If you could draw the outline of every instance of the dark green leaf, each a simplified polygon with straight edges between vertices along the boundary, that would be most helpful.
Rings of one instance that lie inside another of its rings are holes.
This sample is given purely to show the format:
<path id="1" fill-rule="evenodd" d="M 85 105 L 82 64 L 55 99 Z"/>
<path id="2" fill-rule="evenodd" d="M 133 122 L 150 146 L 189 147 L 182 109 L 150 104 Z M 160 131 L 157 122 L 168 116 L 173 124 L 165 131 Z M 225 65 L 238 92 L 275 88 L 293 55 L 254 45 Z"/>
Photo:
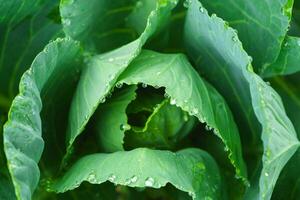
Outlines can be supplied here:
<path id="1" fill-rule="evenodd" d="M 210 13 L 215 13 L 226 21 L 234 28 L 238 31 L 238 35 L 243 44 L 243 46 L 248 53 L 253 57 L 253 63 L 255 68 L 260 70 L 265 68 L 276 60 L 278 56 L 289 25 L 289 21 L 291 17 L 291 13 L 293 4 L 293 0 L 237 0 L 229 0 L 225 1 L 221 0 L 202 0 L 204 7 L 206 7 Z"/>
<path id="2" fill-rule="evenodd" d="M 179 108 L 174 105 L 170 105 L 168 98 L 159 104 L 155 106 L 154 110 L 147 120 L 144 127 L 137 127 L 131 126 L 130 130 L 126 132 L 126 139 L 125 143 L 131 147 L 150 147 L 160 149 L 172 149 L 174 145 L 189 133 L 193 127 L 195 121 L 194 118 L 191 118 L 188 113 L 184 112 Z"/>
<path id="3" fill-rule="evenodd" d="M 225 22 L 214 15 L 210 17 L 207 12 L 197 0 L 193 0 L 188 10 L 185 27 L 185 41 L 188 50 L 192 58 L 196 63 L 200 71 L 204 73 L 205 75 L 228 100 L 232 107 L 237 107 L 241 111 L 236 113 L 236 117 L 244 116 L 245 121 L 252 129 L 253 139 L 259 135 L 259 125 L 254 119 L 252 113 L 254 112 L 262 128 L 261 136 L 264 146 L 264 154 L 262 160 L 262 170 L 255 173 L 259 175 L 259 183 L 252 181 L 252 185 L 249 194 L 253 191 L 254 197 L 249 197 L 252 199 L 270 199 L 275 184 L 281 170 L 289 159 L 298 148 L 299 143 L 293 126 L 286 114 L 279 95 L 267 84 L 258 76 L 252 71 L 251 60 L 243 49 L 235 31 L 227 26 Z M 254 145 L 250 143 L 250 148 L 258 148 Z"/>
<path id="4" fill-rule="evenodd" d="M 132 86 L 133 87 L 126 88 L 120 91 L 115 91 L 112 97 L 107 99 L 105 103 L 100 104 L 99 108 L 95 114 L 95 125 L 96 133 L 98 137 L 98 141 L 101 146 L 106 152 L 110 152 L 119 151 L 123 150 L 123 146 L 124 132 L 126 131 L 124 127 L 128 126 L 127 121 L 126 109 L 128 105 L 135 97 L 135 93 L 136 87 Z"/>
<path id="5" fill-rule="evenodd" d="M 300 64 L 299 66 L 300 60 L 300 38 L 296 37 L 287 36 L 287 37 L 279 55 L 279 56 L 276 61 L 276 62 L 267 67 L 264 72 L 262 70 L 261 75 L 265 77 L 269 77 L 279 75 L 285 75 L 294 73 L 300 71 Z"/>

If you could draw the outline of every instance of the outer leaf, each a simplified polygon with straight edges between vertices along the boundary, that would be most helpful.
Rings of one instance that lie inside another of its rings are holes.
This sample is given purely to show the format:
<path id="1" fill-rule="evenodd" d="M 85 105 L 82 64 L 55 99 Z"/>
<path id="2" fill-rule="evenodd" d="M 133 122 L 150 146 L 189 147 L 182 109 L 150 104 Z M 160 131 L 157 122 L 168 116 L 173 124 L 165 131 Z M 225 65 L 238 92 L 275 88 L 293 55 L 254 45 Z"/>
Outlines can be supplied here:
<path id="1" fill-rule="evenodd" d="M 238 30 L 238 35 L 243 44 L 245 49 L 253 58 L 253 62 L 256 69 L 263 69 L 276 60 L 278 56 L 285 36 L 287 32 L 293 4 L 293 0 L 238 0 L 240 1 L 232 0 L 226 0 L 228 1 L 218 0 L 214 1 L 208 0 L 201 0 L 204 6 L 211 12 L 216 14 L 229 22 L 230 26 Z"/>
<path id="2" fill-rule="evenodd" d="M 24 19 L 24 18 L 30 14 L 34 13 L 38 7 L 40 3 L 40 1 L 38 0 L 37 1 L 33 0 L 19 1 L 21 0 L 10 1 L 2 0 L 0 2 L 0 14 L 1 12 L 0 20 L 0 24 L 6 23 L 11 24 L 15 24 L 19 22 Z"/>
<path id="3" fill-rule="evenodd" d="M 114 94 L 112 98 L 107 99 L 105 103 L 101 105 L 95 114 L 96 116 L 95 128 L 97 132 L 98 142 L 103 148 L 107 152 L 111 152 L 123 150 L 123 145 L 124 133 L 125 129 L 120 128 L 120 126 L 127 126 L 127 120 L 126 109 L 128 105 L 135 97 L 135 93 L 136 87 L 132 86 L 133 87 L 126 88 L 116 94 Z"/>
<path id="4" fill-rule="evenodd" d="M 58 5 L 58 0 L 45 0 L 42 2 L 38 0 L 27 0 L 23 1 L 19 0 L 0 1 L 0 12 L 1 14 L 0 18 L 3 17 L 11 20 L 10 22 L 6 21 L 0 23 L 0 107 L 7 107 L 11 102 L 17 93 L 18 91 L 18 85 L 21 77 L 25 70 L 29 68 L 31 63 L 34 58 L 44 47 L 48 43 L 50 39 L 56 38 L 62 31 L 62 27 L 57 20 L 59 16 L 58 10 L 56 9 Z M 1 11 L 2 8 L 6 8 L 4 12 Z"/>
<path id="5" fill-rule="evenodd" d="M 171 104 L 167 99 L 155 106 L 153 113 L 149 117 L 146 122 L 145 126 L 141 128 L 139 127 L 132 127 L 132 129 L 126 132 L 126 137 L 128 139 L 124 142 L 128 145 L 132 147 L 150 147 L 160 149 L 165 148 L 170 149 L 180 140 L 189 133 L 193 127 L 195 120 L 189 116 L 189 114 L 183 111 L 179 108 Z"/>
<path id="6" fill-rule="evenodd" d="M 279 75 L 285 75 L 294 73 L 300 71 L 300 64 L 299 66 L 300 60 L 300 38 L 296 37 L 287 36 L 287 37 L 279 55 L 275 63 L 271 64 L 270 66 L 266 68 L 267 69 L 260 74 L 265 77 L 269 77 Z"/>
<path id="7" fill-rule="evenodd" d="M 69 116 L 69 124 L 67 132 L 67 144 L 69 151 L 77 136 L 82 132 L 85 126 L 99 104 L 107 95 L 113 87 L 118 77 L 126 68 L 129 64 L 139 53 L 142 47 L 149 37 L 154 34 L 157 29 L 159 24 L 169 15 L 172 9 L 177 4 L 168 0 L 164 5 L 157 3 L 156 9 L 152 11 L 148 18 L 147 25 L 144 31 L 138 39 L 109 53 L 104 54 L 92 57 L 89 62 L 88 66 L 84 70 L 81 78 L 74 98 L 72 101 L 71 110 Z"/>
<path id="8" fill-rule="evenodd" d="M 52 184 L 51 189 L 57 192 L 64 192 L 78 187 L 81 182 L 87 181 L 93 184 L 100 184 L 107 181 L 117 184 L 133 187 L 147 187 L 160 188 L 170 183 L 178 189 L 182 191 L 187 192 L 195 199 L 222 199 L 221 194 L 221 180 L 217 166 L 214 160 L 206 153 L 198 149 L 187 149 L 174 153 L 169 151 L 153 150 L 143 148 L 139 148 L 128 152 L 118 152 L 110 154 L 94 154 L 86 156 L 81 159 L 60 179 Z"/>
<path id="9" fill-rule="evenodd" d="M 144 31 L 147 21 L 148 16 L 152 10 L 155 10 L 158 0 L 142 0 L 138 1 L 130 0 L 120 0 L 116 1 L 106 0 L 92 0 L 88 1 L 84 0 L 65 0 L 61 2 L 60 10 L 65 33 L 73 38 L 81 41 L 90 48 L 99 52 L 104 52 L 113 49 L 130 42 L 138 37 L 138 32 L 141 33 Z M 133 21 L 134 25 L 134 29 L 131 25 Z"/>
<path id="10" fill-rule="evenodd" d="M 299 145 L 293 125 L 287 117 L 280 98 L 274 90 L 253 72 L 251 65 L 251 60 L 243 49 L 234 30 L 227 27 L 223 20 L 215 16 L 208 16 L 207 12 L 197 0 L 193 0 L 188 10 L 185 27 L 185 40 L 189 53 L 200 69 L 228 99 L 232 99 L 231 105 L 237 106 L 245 112 L 243 115 L 249 115 L 249 112 L 253 109 L 257 118 L 262 126 L 262 133 L 261 137 L 264 145 L 263 166 L 259 180 L 259 192 L 254 190 L 255 197 L 252 199 L 270 199 L 275 183 L 281 170 L 288 160 L 294 153 Z M 253 182 L 252 189 L 258 185 Z M 256 124 L 256 121 L 251 122 Z"/>
<path id="11" fill-rule="evenodd" d="M 161 54 L 150 51 L 143 51 L 141 55 L 135 59 L 131 65 L 124 71 L 119 79 L 119 83 L 133 84 L 144 83 L 156 87 L 165 87 L 165 91 L 171 98 L 173 103 L 182 108 L 182 110 L 188 112 L 192 115 L 196 116 L 202 123 L 206 122 L 208 127 L 214 129 L 214 133 L 222 140 L 225 146 L 229 151 L 229 159 L 234 166 L 238 177 L 242 178 L 245 183 L 247 178 L 246 170 L 241 153 L 241 146 L 238 131 L 230 110 L 221 95 L 209 84 L 203 81 L 187 60 L 185 56 L 181 54 Z"/>
<path id="12" fill-rule="evenodd" d="M 68 39 L 57 39 L 57 40 L 49 44 L 35 59 L 31 67 L 23 76 L 20 83 L 20 92 L 14 100 L 9 113 L 8 120 L 4 127 L 4 147 L 7 160 L 8 166 L 15 188 L 16 195 L 18 199 L 31 199 L 31 196 L 39 180 L 39 170 L 37 164 L 41 156 L 44 144 L 43 140 L 41 137 L 41 121 L 39 113 L 41 111 L 42 105 L 40 95 L 41 91 L 44 94 L 48 92 L 55 81 L 66 71 L 71 75 L 71 72 L 77 70 L 74 59 L 79 55 L 79 45 Z M 63 78 L 71 78 L 67 76 Z"/>
<path id="13" fill-rule="evenodd" d="M 298 86 L 300 83 L 299 77 L 299 73 L 289 77 L 279 77 L 272 79 L 271 84 L 278 92 L 281 96 L 286 109 L 287 113 L 294 125 L 298 135 L 298 139 L 300 136 L 300 125 L 299 121 L 300 117 L 300 91 Z M 283 199 L 298 200 L 300 193 L 300 175 L 299 171 L 300 163 L 300 151 L 299 149 L 289 161 L 283 170 L 280 175 L 273 194 L 272 199 L 277 200 Z"/>

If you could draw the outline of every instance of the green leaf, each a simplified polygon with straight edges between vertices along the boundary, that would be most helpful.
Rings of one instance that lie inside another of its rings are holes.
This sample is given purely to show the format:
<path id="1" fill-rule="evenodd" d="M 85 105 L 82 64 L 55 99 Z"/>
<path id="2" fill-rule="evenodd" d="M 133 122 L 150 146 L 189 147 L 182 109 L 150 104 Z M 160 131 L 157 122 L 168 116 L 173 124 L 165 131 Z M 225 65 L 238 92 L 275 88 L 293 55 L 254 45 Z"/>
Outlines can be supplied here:
<path id="1" fill-rule="evenodd" d="M 85 46 L 94 51 L 100 52 L 104 52 L 126 44 L 137 38 L 139 34 L 143 32 L 146 26 L 148 15 L 154 10 L 155 10 L 159 0 L 142 0 L 138 1 L 128 0 L 119 0 L 114 2 L 110 0 L 92 0 L 88 1 L 84 0 L 80 0 L 74 1 L 70 0 L 68 1 L 62 1 L 60 8 L 65 34 L 75 39 L 82 41 Z"/>
<path id="2" fill-rule="evenodd" d="M 0 20 L 0 24 L 16 24 L 21 21 L 27 16 L 35 12 L 39 6 L 40 2 L 39 0 L 30 0 L 22 1 L 16 0 L 11 1 L 1 0 L 0 3 L 0 14 L 1 12 Z"/>
<path id="3" fill-rule="evenodd" d="M 191 118 L 188 113 L 184 112 L 179 108 L 174 105 L 170 105 L 169 99 L 166 99 L 160 103 L 161 104 L 156 105 L 153 112 L 148 118 L 144 127 L 137 127 L 131 126 L 132 128 L 126 132 L 125 143 L 127 146 L 134 147 L 150 147 L 160 149 L 164 148 L 168 149 L 172 149 L 174 145 L 189 133 L 193 127 L 195 123 L 194 118 Z"/>
<path id="4" fill-rule="evenodd" d="M 11 22 L 5 20 L 0 23 L 0 107 L 5 107 L 10 106 L 11 102 L 17 93 L 18 91 L 18 85 L 21 77 L 25 70 L 28 69 L 35 56 L 39 53 L 50 40 L 55 38 L 62 33 L 62 26 L 55 19 L 59 17 L 58 8 L 58 1 L 48 0 L 42 2 L 37 0 L 36 1 L 28 0 L 24 1 L 16 0 L 10 1 L 0 1 L 0 12 L 2 17 L 9 19 L 11 19 Z M 1 9 L 6 9 L 3 13 Z"/>
<path id="5" fill-rule="evenodd" d="M 60 179 L 51 184 L 50 189 L 56 192 L 64 192 L 78 187 L 83 181 L 87 181 L 93 184 L 100 184 L 106 181 L 121 185 L 133 187 L 146 187 L 159 188 L 163 187 L 169 182 L 178 189 L 188 193 L 195 199 L 222 199 L 221 194 L 221 178 L 215 160 L 206 153 L 198 149 L 187 149 L 174 153 L 169 151 L 153 150 L 141 148 L 126 152 L 117 152 L 109 154 L 105 154 L 101 153 L 89 155 L 84 157 L 75 163 L 69 171 Z"/>
<path id="6" fill-rule="evenodd" d="M 133 62 L 121 75 L 119 79 L 119 83 L 134 84 L 142 83 L 156 87 L 164 87 L 167 95 L 171 97 L 171 103 L 194 116 L 196 116 L 201 123 L 207 122 L 206 123 L 209 129 L 213 129 L 215 134 L 222 140 L 228 152 L 229 159 L 235 168 L 237 177 L 242 178 L 243 182 L 247 182 L 247 177 L 246 168 L 241 153 L 241 145 L 238 131 L 232 115 L 225 101 L 219 93 L 209 84 L 201 79 L 200 77 L 190 64 L 185 56 L 181 54 L 161 54 L 150 51 L 143 51 L 140 56 L 136 58 Z"/>
<path id="7" fill-rule="evenodd" d="M 69 39 L 61 39 L 59 38 L 45 47 L 44 52 L 39 53 L 33 62 L 30 69 L 25 72 L 20 83 L 20 91 L 14 100 L 10 109 L 7 122 L 4 127 L 4 147 L 9 171 L 15 188 L 15 192 L 18 199 L 31 199 L 31 196 L 38 183 L 40 174 L 37 164 L 39 162 L 44 146 L 44 142 L 41 136 L 42 128 L 40 114 L 42 107 L 41 95 L 44 96 L 51 91 L 56 83 L 60 83 L 59 78 L 66 84 L 70 78 L 74 79 L 72 71 L 77 71 L 76 62 L 78 62 L 75 58 L 79 58 L 79 44 Z M 67 72 L 69 74 L 62 78 L 61 75 Z"/>
<path id="8" fill-rule="evenodd" d="M 107 99 L 105 103 L 101 104 L 95 114 L 95 125 L 96 133 L 98 137 L 98 142 L 104 150 L 106 152 L 111 152 L 124 150 L 123 147 L 123 143 L 125 128 L 119 128 L 123 126 L 127 126 L 127 120 L 126 109 L 128 105 L 131 101 L 135 99 L 135 93 L 136 87 L 132 86 L 124 89 L 120 91 L 115 91 L 112 97 Z"/>
<path id="9" fill-rule="evenodd" d="M 275 184 L 281 170 L 288 160 L 298 148 L 299 143 L 293 126 L 286 114 L 279 95 L 267 84 L 258 76 L 252 71 L 251 60 L 243 49 L 235 31 L 227 26 L 223 20 L 213 15 L 210 17 L 207 12 L 198 1 L 193 0 L 188 10 L 185 27 L 185 41 L 188 51 L 192 58 L 196 63 L 199 69 L 213 84 L 229 101 L 231 107 L 237 107 L 243 112 L 236 112 L 235 116 L 239 117 L 244 116 L 249 126 L 256 130 L 259 124 L 249 116 L 254 111 L 257 118 L 262 128 L 261 136 L 264 146 L 264 152 L 262 160 L 262 170 L 255 173 L 260 174 L 259 183 L 252 182 L 252 186 L 249 191 L 254 191 L 255 196 L 254 199 L 270 199 Z M 256 145 L 250 144 L 250 148 L 258 148 Z M 258 135 L 260 131 L 251 133 Z M 259 191 L 254 190 L 259 186 Z"/>
<path id="10" fill-rule="evenodd" d="M 242 42 L 245 49 L 253 58 L 253 62 L 255 69 L 265 69 L 268 65 L 274 63 L 280 52 L 281 46 L 287 32 L 291 15 L 293 3 L 293 0 L 238 0 L 240 1 L 230 0 L 225 2 L 222 0 L 217 0 L 213 1 L 209 0 L 202 0 L 204 7 L 206 7 L 210 13 L 215 13 L 229 23 L 231 27 L 235 28 L 238 32 L 238 36 Z"/>
<path id="11" fill-rule="evenodd" d="M 293 123 L 297 132 L 299 139 L 300 135 L 300 125 L 299 121 L 300 115 L 300 93 L 298 85 L 300 84 L 299 73 L 292 76 L 282 77 L 277 77 L 271 80 L 272 85 L 281 96 L 288 115 Z M 295 200 L 299 197 L 300 193 L 300 175 L 299 171 L 300 163 L 300 150 L 298 150 L 286 165 L 280 175 L 277 183 L 275 187 L 274 192 L 272 199 L 276 200 L 282 199 L 286 199 Z"/>
<path id="12" fill-rule="evenodd" d="M 67 151 L 70 152 L 73 143 L 78 136 L 83 130 L 99 104 L 108 94 L 113 87 L 118 77 L 126 68 L 129 64 L 139 53 L 142 47 L 149 37 L 155 33 L 160 23 L 165 20 L 166 16 L 168 16 L 171 11 L 175 6 L 174 1 L 168 1 L 162 5 L 157 3 L 156 8 L 149 16 L 147 21 L 147 25 L 144 31 L 139 38 L 128 44 L 108 53 L 97 55 L 89 59 L 89 62 L 85 68 L 81 77 L 73 101 L 72 99 L 71 109 L 69 115 L 69 123 L 67 131 Z"/>
<path id="13" fill-rule="evenodd" d="M 265 69 L 265 71 L 262 71 L 261 74 L 264 77 L 270 77 L 278 75 L 285 75 L 294 73 L 300 71 L 300 64 L 299 66 L 300 60 L 300 38 L 296 37 L 287 36 L 285 42 L 277 59 L 275 63 L 272 64 Z"/>

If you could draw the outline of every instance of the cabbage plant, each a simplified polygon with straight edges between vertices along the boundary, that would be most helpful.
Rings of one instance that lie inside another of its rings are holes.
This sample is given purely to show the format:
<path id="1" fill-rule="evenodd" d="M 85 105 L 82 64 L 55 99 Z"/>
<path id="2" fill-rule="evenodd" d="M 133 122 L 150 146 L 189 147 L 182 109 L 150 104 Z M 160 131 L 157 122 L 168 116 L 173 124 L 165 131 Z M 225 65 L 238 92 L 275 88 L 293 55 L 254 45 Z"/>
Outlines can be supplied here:
<path id="1" fill-rule="evenodd" d="M 161 199 L 227 200 L 297 200 L 300 196 L 299 172 L 300 162 L 298 134 L 300 134 L 300 83 L 299 79 L 300 61 L 300 2 L 290 0 L 74 0 L 0 0 L 0 122 L 1 130 L 0 163 L 0 200 L 86 199 L 155 200 Z"/>

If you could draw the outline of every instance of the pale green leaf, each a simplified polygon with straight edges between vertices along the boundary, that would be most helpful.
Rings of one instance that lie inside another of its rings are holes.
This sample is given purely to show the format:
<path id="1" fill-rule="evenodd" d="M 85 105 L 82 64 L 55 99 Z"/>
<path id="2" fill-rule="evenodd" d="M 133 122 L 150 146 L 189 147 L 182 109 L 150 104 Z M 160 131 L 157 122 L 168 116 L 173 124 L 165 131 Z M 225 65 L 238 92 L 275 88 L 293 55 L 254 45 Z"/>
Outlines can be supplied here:
<path id="1" fill-rule="evenodd" d="M 244 182 L 247 182 L 247 174 L 245 165 L 242 156 L 240 140 L 238 131 L 232 115 L 225 101 L 219 93 L 209 84 L 201 79 L 200 77 L 190 64 L 185 56 L 181 54 L 161 54 L 154 52 L 144 50 L 121 75 L 119 79 L 119 83 L 134 84 L 142 83 L 156 87 L 164 87 L 167 94 L 171 99 L 172 104 L 177 106 L 191 115 L 196 116 L 201 123 L 206 123 L 209 129 L 213 129 L 215 134 L 222 140 L 226 148 L 224 149 L 228 150 L 229 158 L 235 169 L 237 176 L 243 179 Z"/>
<path id="2" fill-rule="evenodd" d="M 156 8 L 152 11 L 147 20 L 147 25 L 144 31 L 139 38 L 128 44 L 110 52 L 92 57 L 84 70 L 77 88 L 74 99 L 73 98 L 69 118 L 69 123 L 67 131 L 67 139 L 68 149 L 70 149 L 77 136 L 81 133 L 99 104 L 108 94 L 113 87 L 118 77 L 126 68 L 129 64 L 139 53 L 142 47 L 149 37 L 155 33 L 161 21 L 164 21 L 166 16 L 168 16 L 176 4 L 174 1 L 166 1 L 167 5 L 156 4 Z"/>
<path id="3" fill-rule="evenodd" d="M 73 80 L 73 75 L 72 71 L 77 71 L 76 63 L 75 58 L 79 56 L 79 45 L 69 39 L 58 39 L 45 47 L 44 51 L 39 54 L 38 55 L 33 62 L 30 69 L 25 72 L 20 83 L 20 92 L 14 100 L 10 109 L 7 122 L 4 126 L 4 147 L 9 171 L 15 188 L 15 192 L 18 199 L 31 199 L 31 196 L 38 183 L 40 174 L 37 164 L 39 162 L 44 146 L 44 142 L 41 136 L 42 128 L 40 113 L 42 106 L 41 95 L 45 95 L 49 90 L 53 89 L 53 85 L 62 74 L 68 72 L 68 75 L 61 79 L 65 84 L 69 79 Z"/>
<path id="4" fill-rule="evenodd" d="M 63 192 L 77 188 L 84 180 L 93 184 L 100 184 L 107 181 L 120 185 L 125 185 L 131 187 L 146 187 L 159 188 L 164 187 L 168 182 L 180 190 L 188 193 L 195 199 L 213 199 L 215 200 L 222 199 L 221 179 L 218 168 L 214 160 L 206 153 L 198 149 L 187 149 L 174 153 L 169 151 L 153 150 L 142 148 L 138 148 L 127 152 L 122 151 L 109 154 L 105 154 L 101 153 L 89 155 L 82 158 L 71 167 L 62 178 L 51 184 L 50 189 L 56 192 Z"/>

